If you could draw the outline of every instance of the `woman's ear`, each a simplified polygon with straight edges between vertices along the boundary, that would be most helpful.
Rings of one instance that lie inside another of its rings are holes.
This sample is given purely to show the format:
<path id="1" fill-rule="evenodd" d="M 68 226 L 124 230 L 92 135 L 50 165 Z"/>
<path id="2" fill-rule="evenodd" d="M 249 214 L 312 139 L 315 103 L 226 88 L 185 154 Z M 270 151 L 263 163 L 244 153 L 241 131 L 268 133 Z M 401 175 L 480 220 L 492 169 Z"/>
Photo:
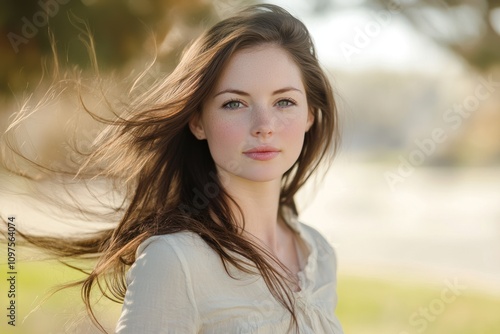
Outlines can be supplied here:
<path id="1" fill-rule="evenodd" d="M 202 140 L 206 139 L 205 131 L 204 131 L 202 123 L 199 115 L 194 115 L 189 122 L 189 127 L 192 133 L 197 139 Z"/>
<path id="2" fill-rule="evenodd" d="M 306 124 L 306 133 L 310 129 L 314 122 L 314 115 L 311 109 L 310 111 L 309 109 L 308 116 Z"/>

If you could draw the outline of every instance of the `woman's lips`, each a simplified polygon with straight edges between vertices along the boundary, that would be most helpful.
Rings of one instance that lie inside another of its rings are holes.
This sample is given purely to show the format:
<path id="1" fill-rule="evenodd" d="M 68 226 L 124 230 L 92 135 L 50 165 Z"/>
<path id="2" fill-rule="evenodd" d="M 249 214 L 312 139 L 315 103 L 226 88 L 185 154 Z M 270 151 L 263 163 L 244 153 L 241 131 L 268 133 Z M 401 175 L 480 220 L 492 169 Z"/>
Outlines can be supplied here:
<path id="1" fill-rule="evenodd" d="M 259 147 L 253 148 L 242 153 L 244 154 L 248 157 L 255 160 L 264 161 L 270 160 L 276 157 L 280 152 L 280 150 L 276 148 L 269 146 L 263 146 Z"/>

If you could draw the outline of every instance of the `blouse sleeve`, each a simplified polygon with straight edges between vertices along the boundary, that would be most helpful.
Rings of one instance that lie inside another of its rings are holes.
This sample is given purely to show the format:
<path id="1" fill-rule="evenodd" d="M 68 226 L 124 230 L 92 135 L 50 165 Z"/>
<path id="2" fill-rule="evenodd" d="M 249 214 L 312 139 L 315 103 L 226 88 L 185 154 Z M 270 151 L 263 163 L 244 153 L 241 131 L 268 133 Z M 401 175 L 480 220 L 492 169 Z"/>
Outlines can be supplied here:
<path id="1" fill-rule="evenodd" d="M 167 238 L 160 237 L 149 238 L 138 248 L 136 260 L 127 273 L 127 289 L 121 315 L 117 324 L 115 333 L 119 334 L 178 333 L 197 333 L 198 313 L 192 288 L 191 276 L 185 258 L 179 248 Z"/>

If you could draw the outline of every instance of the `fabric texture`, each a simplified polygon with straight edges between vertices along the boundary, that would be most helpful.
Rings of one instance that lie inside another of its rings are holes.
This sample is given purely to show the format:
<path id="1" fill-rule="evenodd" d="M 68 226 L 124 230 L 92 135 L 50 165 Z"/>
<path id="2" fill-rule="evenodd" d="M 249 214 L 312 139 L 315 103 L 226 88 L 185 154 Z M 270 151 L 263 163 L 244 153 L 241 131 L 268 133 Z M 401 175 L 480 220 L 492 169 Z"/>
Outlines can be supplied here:
<path id="1" fill-rule="evenodd" d="M 121 315 L 116 327 L 116 334 L 180 333 L 185 334 L 266 334 L 295 333 L 295 329 L 290 326 L 290 313 L 274 299 L 261 276 L 246 274 L 230 266 L 230 273 L 238 279 L 231 278 L 226 272 L 218 254 L 210 248 L 200 236 L 192 232 L 180 232 L 172 234 L 153 236 L 144 241 L 137 249 L 136 260 L 127 273 L 127 290 Z M 315 229 L 298 221 L 296 217 L 291 217 L 286 221 L 298 234 L 297 249 L 302 269 L 299 273 L 300 291 L 293 293 L 296 301 L 296 313 L 301 334 L 343 334 L 342 328 L 335 314 L 337 301 L 336 288 L 336 259 L 334 250 L 324 237 Z"/>

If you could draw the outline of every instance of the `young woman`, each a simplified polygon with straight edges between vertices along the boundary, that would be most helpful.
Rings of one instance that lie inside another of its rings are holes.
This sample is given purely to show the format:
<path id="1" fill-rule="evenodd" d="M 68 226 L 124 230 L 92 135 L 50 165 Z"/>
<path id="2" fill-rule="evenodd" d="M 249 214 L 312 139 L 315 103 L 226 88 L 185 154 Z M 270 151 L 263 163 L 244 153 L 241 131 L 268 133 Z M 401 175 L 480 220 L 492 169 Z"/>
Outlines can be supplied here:
<path id="1" fill-rule="evenodd" d="M 104 280 L 114 297 L 123 300 L 123 308 L 115 333 L 343 333 L 335 314 L 336 300 L 336 259 L 332 247 L 315 229 L 299 222 L 294 197 L 322 160 L 329 162 L 338 143 L 336 107 L 329 82 L 319 65 L 311 38 L 305 26 L 283 9 L 272 5 L 258 5 L 250 7 L 212 27 L 188 48 L 173 73 L 146 94 L 138 107 L 126 118 L 117 119 L 83 168 L 106 165 L 104 174 L 128 181 L 128 188 L 123 215 L 117 226 L 97 233 L 90 238 L 66 239 L 26 237 L 31 242 L 66 256 L 97 254 L 100 260 L 83 284 L 84 299 L 90 311 L 90 291 Z"/>

